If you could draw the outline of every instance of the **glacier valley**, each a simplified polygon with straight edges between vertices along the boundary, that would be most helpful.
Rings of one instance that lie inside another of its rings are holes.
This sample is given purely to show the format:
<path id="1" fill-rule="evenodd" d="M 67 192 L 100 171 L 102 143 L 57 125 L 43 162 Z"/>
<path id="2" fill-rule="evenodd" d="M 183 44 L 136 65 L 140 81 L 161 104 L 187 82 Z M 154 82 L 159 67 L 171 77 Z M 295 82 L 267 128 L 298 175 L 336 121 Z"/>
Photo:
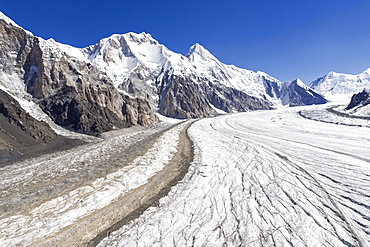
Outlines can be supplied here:
<path id="1" fill-rule="evenodd" d="M 63 44 L 51 39 L 45 40 L 25 30 L 0 12 L 0 246 L 226 246 L 370 246 L 370 68 L 355 76 L 332 72 L 307 85 L 298 78 L 292 81 L 282 82 L 264 72 L 257 72 L 222 63 L 205 48 L 196 42 L 185 55 L 171 51 L 147 33 L 114 34 L 88 47 L 78 48 Z"/>
<path id="2" fill-rule="evenodd" d="M 320 122 L 317 116 L 328 114 L 327 105 L 319 106 L 284 108 L 276 110 L 232 114 L 202 119 L 193 123 L 187 131 L 194 145 L 194 158 L 184 178 L 156 203 L 152 205 L 140 215 L 111 231 L 105 231 L 103 236 L 89 246 L 111 246 L 368 246 L 370 242 L 370 154 L 370 130 L 367 126 Z M 81 147 L 63 156 L 51 155 L 1 168 L 0 173 L 1 178 L 2 206 L 10 205 L 1 218 L 0 243 L 7 246 L 27 245 L 36 246 L 65 245 L 72 228 L 77 235 L 75 241 L 83 236 L 93 237 L 109 227 L 102 221 L 96 219 L 104 210 L 106 216 L 111 211 L 129 210 L 129 205 L 117 205 L 133 192 L 150 181 L 166 167 L 179 149 L 179 133 L 187 126 L 186 122 L 168 123 L 155 128 L 125 133 Z M 117 156 L 118 152 L 142 139 L 162 130 L 161 136 L 127 166 L 118 168 L 114 171 L 96 172 L 108 162 L 113 163 L 125 158 Z M 56 174 L 42 167 L 57 167 L 62 165 L 66 174 Z M 43 203 L 34 203 L 35 198 L 44 198 Z M 72 172 L 79 175 L 75 178 L 67 177 Z M 22 189 L 27 189 L 27 196 L 18 192 Z M 47 198 L 52 191 L 59 196 Z M 90 243 L 87 238 L 85 243 L 75 243 L 80 246 Z M 77 177 L 86 175 L 84 182 Z M 72 186 L 64 185 L 75 179 Z M 22 207 L 22 202 L 33 207 Z M 152 194 L 152 188 L 143 193 Z M 19 209 L 11 210 L 16 203 Z"/>
<path id="3" fill-rule="evenodd" d="M 317 110 L 310 108 L 295 108 L 229 115 L 197 121 L 189 130 L 190 135 L 195 142 L 196 156 L 189 173 L 181 184 L 173 188 L 169 196 L 162 199 L 159 207 L 153 207 L 142 216 L 105 239 L 100 246 L 264 246 L 368 246 L 370 242 L 370 181 L 369 128 L 319 122 L 303 118 L 299 115 L 299 111 L 326 111 L 322 108 Z"/>

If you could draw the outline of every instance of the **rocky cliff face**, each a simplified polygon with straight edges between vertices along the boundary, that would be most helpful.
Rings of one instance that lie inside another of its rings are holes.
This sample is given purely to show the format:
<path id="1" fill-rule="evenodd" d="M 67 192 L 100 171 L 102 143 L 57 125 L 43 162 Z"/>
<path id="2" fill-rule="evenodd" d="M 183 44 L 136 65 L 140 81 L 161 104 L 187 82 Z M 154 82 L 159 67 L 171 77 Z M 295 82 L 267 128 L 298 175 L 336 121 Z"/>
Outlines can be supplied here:
<path id="1" fill-rule="evenodd" d="M 116 128 L 128 127 L 137 124 L 147 126 L 157 121 L 157 117 L 153 114 L 153 110 L 145 99 L 132 99 L 122 95 L 114 86 L 110 78 L 103 72 L 95 66 L 86 61 L 72 57 L 63 51 L 51 40 L 43 40 L 10 23 L 0 19 L 0 35 L 1 45 L 0 50 L 1 64 L 0 77 L 2 84 L 9 92 L 22 97 L 27 97 L 31 95 L 33 100 L 59 125 L 76 131 L 90 134 L 103 132 Z"/>
<path id="2" fill-rule="evenodd" d="M 310 105 L 317 104 L 323 104 L 327 103 L 327 101 L 324 97 L 308 87 L 304 85 L 304 83 L 299 79 L 297 79 L 289 83 L 285 83 L 282 88 L 280 93 L 282 98 L 282 101 L 283 105 L 296 106 Z"/>
<path id="3" fill-rule="evenodd" d="M 26 146 L 33 143 L 29 136 L 37 142 L 41 142 L 45 143 L 50 141 L 58 137 L 58 136 L 50 127 L 47 123 L 35 119 L 22 108 L 19 103 L 15 100 L 8 94 L 2 90 L 0 90 L 0 113 L 4 118 L 5 122 L 1 122 L 0 128 L 2 133 L 11 138 L 16 142 L 20 144 Z M 8 127 L 6 122 L 16 127 L 17 129 Z M 21 132 L 25 134 L 19 133 Z"/>
<path id="4" fill-rule="evenodd" d="M 216 114 L 221 111 L 229 113 L 234 112 L 243 112 L 253 110 L 271 109 L 267 101 L 248 95 L 234 88 L 219 84 L 214 84 L 207 79 L 194 76 L 190 76 L 172 75 L 165 75 L 158 84 L 159 100 L 158 108 L 160 113 L 166 116 L 177 118 L 194 118 L 211 116 Z"/>
<path id="5" fill-rule="evenodd" d="M 228 113 L 237 112 L 244 112 L 252 110 L 267 110 L 271 108 L 271 107 L 268 101 L 249 95 L 243 92 L 231 87 L 227 87 L 223 85 L 220 85 L 209 83 L 205 85 L 204 89 L 206 97 L 210 104 L 218 109 Z"/>
<path id="6" fill-rule="evenodd" d="M 160 113 L 166 116 L 183 119 L 188 118 L 206 117 L 211 115 L 216 114 L 216 110 L 212 109 L 207 100 L 201 92 L 202 90 L 199 84 L 194 83 L 192 79 L 181 76 L 172 75 L 168 75 L 164 77 L 160 87 L 159 88 L 159 103 L 158 107 Z"/>
<path id="7" fill-rule="evenodd" d="M 350 110 L 356 107 L 362 107 L 366 106 L 370 104 L 370 94 L 365 88 L 363 91 L 355 94 L 351 97 L 351 100 L 347 107 L 346 106 L 345 110 Z"/>

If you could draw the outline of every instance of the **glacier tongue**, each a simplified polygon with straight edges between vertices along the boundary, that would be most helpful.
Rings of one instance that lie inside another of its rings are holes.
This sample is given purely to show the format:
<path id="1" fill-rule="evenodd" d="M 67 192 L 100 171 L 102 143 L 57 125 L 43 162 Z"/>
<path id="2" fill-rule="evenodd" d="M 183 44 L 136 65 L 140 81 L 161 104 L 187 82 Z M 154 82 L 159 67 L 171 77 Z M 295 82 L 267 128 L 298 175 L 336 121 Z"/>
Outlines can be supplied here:
<path id="1" fill-rule="evenodd" d="M 174 187 L 169 195 L 161 200 L 159 206 L 150 208 L 142 216 L 115 232 L 102 241 L 99 246 L 298 246 L 362 246 L 367 246 L 370 240 L 365 233 L 370 220 L 366 216 L 369 211 L 368 191 L 370 181 L 366 171 L 368 167 L 368 155 L 358 157 L 368 146 L 368 136 L 361 133 L 370 133 L 367 128 L 361 129 L 316 122 L 302 118 L 297 114 L 300 109 L 288 108 L 275 111 L 253 112 L 204 119 L 195 123 L 188 131 L 195 143 L 195 159 L 182 183 Z M 358 146 L 367 144 L 359 151 Z M 331 143 L 331 147 L 326 146 L 327 141 Z M 346 141 L 352 145 L 346 146 Z"/>

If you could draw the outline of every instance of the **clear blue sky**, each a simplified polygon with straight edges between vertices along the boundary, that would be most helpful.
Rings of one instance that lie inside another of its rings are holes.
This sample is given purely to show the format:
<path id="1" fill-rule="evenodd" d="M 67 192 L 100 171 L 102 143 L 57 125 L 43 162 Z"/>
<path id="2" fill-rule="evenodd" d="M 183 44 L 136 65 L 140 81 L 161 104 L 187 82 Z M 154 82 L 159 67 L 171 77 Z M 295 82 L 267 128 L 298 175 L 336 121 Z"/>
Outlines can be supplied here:
<path id="1" fill-rule="evenodd" d="M 292 80 L 298 77 L 307 83 L 331 71 L 358 74 L 370 66 L 370 0 L 364 0 L 242 0 L 238 1 L 200 0 L 131 0 L 127 1 L 113 0 L 65 0 L 61 1 L 47 0 L 1 0 L 0 10 L 24 28 L 45 39 L 52 37 L 57 41 L 79 47 L 84 47 L 96 43 L 101 39 L 115 33 L 138 32 L 148 32 L 161 43 L 176 52 L 185 54 L 192 44 L 200 43 L 220 60 L 225 63 L 248 69 L 264 71 L 282 81 Z"/>

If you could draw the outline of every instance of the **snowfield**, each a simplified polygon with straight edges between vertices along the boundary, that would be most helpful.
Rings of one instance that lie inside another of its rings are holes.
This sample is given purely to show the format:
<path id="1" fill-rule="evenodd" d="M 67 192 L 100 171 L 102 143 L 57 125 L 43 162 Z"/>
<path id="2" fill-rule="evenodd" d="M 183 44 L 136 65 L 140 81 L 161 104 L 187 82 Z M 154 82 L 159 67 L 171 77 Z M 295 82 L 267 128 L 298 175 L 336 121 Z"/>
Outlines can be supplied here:
<path id="1" fill-rule="evenodd" d="M 111 234 L 101 242 L 99 246 L 370 246 L 370 128 L 325 123 L 304 118 L 298 113 L 311 107 L 298 107 L 270 111 L 243 113 L 203 119 L 193 124 L 189 133 L 195 144 L 195 157 L 188 173 L 181 183 L 174 187 L 168 196 L 162 198 L 159 206 L 150 208 L 139 218 Z M 321 109 L 322 114 L 326 114 L 325 105 Z M 316 115 L 318 110 L 315 106 Z"/>

